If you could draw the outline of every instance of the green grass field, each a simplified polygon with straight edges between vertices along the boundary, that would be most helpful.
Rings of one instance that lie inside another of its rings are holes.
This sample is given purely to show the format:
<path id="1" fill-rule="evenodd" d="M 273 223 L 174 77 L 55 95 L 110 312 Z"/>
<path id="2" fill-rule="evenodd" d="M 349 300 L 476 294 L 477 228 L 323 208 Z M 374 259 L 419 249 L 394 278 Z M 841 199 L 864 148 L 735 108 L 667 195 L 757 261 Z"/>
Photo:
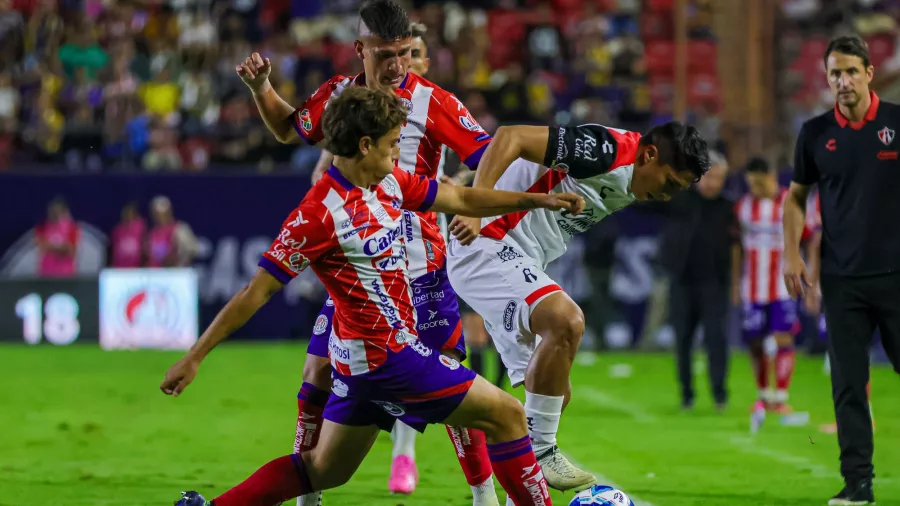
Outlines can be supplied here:
<path id="1" fill-rule="evenodd" d="M 209 358 L 192 386 L 178 399 L 166 397 L 157 388 L 165 370 L 180 354 L 156 352 L 105 352 L 92 347 L 0 347 L 0 505 L 170 505 L 181 489 L 198 489 L 209 497 L 237 483 L 269 459 L 291 451 L 303 346 L 299 343 L 287 345 L 225 345 Z M 807 427 L 783 427 L 771 422 L 756 437 L 749 436 L 747 408 L 754 395 L 746 358 L 736 355 L 732 365 L 732 405 L 725 414 L 715 414 L 708 399 L 701 395 L 694 413 L 678 411 L 672 358 L 666 355 L 609 354 L 590 365 L 577 365 L 573 372 L 574 396 L 561 426 L 560 445 L 573 459 L 629 492 L 639 505 L 668 506 L 710 505 L 717 506 L 822 505 L 839 489 L 836 437 L 818 432 L 818 425 L 831 420 L 830 388 L 819 359 L 800 359 L 792 396 L 795 409 L 810 411 L 811 421 Z M 445 432 L 436 426 L 418 440 L 419 488 L 411 497 L 389 496 L 386 488 L 391 442 L 384 433 L 355 477 L 345 487 L 325 493 L 325 506 L 471 505 L 468 490 Z M 874 370 L 873 393 L 876 417 L 876 493 L 880 504 L 900 504 L 900 406 L 895 375 L 885 367 Z M 571 495 L 554 494 L 555 505 L 566 505 Z M 610 374 L 623 368 L 617 364 L 631 365 L 631 375 Z"/>

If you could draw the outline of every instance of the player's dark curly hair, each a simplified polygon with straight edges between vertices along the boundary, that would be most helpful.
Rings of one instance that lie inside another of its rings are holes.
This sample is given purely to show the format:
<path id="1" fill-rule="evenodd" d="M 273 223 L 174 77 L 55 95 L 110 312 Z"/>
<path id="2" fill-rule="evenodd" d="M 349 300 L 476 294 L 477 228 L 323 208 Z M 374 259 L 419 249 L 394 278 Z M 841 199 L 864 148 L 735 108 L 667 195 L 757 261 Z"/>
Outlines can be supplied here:
<path id="1" fill-rule="evenodd" d="M 868 46 L 866 42 L 861 38 L 857 36 L 840 36 L 831 40 L 824 54 L 823 58 L 826 68 L 828 57 L 833 53 L 839 53 L 859 57 L 862 61 L 865 68 L 869 67 L 871 63 Z"/>
<path id="2" fill-rule="evenodd" d="M 391 41 L 410 37 L 412 33 L 411 23 L 405 10 L 392 0 L 368 0 L 361 5 L 359 12 L 360 24 L 365 26 L 371 33 L 385 40 Z"/>
<path id="3" fill-rule="evenodd" d="M 337 97 L 331 100 L 325 110 L 322 121 L 327 150 L 337 156 L 351 158 L 359 154 L 359 144 L 361 139 L 366 136 L 376 141 L 406 121 L 408 111 L 395 94 L 363 87 L 353 87 L 345 90 Z"/>
<path id="4" fill-rule="evenodd" d="M 709 151 L 707 144 L 695 127 L 675 121 L 671 121 L 653 128 L 641 138 L 640 145 L 654 145 L 658 150 L 661 164 L 670 165 L 676 172 L 690 171 L 697 181 L 709 171 L 711 165 Z"/>

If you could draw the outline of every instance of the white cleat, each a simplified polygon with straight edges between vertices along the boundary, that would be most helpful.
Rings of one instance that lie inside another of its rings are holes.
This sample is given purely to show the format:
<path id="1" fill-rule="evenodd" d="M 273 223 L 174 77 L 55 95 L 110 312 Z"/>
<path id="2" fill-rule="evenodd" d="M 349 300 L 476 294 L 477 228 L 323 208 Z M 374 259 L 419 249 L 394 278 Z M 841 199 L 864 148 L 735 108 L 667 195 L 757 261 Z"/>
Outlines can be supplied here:
<path id="1" fill-rule="evenodd" d="M 580 491 L 589 487 L 598 481 L 593 475 L 574 466 L 560 451 L 558 447 L 554 445 L 537 456 L 538 462 L 542 469 L 543 475 L 549 487 L 562 491 L 573 490 Z"/>

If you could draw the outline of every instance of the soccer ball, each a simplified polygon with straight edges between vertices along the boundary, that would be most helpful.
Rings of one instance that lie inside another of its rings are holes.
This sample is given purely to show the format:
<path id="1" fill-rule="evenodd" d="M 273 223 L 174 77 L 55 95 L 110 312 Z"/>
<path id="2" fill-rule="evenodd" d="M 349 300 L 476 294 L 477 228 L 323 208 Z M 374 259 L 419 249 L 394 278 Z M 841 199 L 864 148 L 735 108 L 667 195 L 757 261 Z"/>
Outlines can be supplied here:
<path id="1" fill-rule="evenodd" d="M 576 494 L 569 504 L 569 506 L 634 506 L 634 504 L 626 494 L 618 490 L 608 486 L 600 485 L 593 485 L 592 487 Z"/>

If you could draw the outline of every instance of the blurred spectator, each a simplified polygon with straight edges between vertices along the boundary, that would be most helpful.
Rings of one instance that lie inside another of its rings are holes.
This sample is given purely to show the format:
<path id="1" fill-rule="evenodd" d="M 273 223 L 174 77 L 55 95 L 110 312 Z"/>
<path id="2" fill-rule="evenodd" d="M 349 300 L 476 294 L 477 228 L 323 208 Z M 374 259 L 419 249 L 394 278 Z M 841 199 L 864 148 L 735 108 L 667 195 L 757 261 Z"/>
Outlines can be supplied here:
<path id="1" fill-rule="evenodd" d="M 93 27 L 89 26 L 80 26 L 71 28 L 67 42 L 60 48 L 58 56 L 62 64 L 67 77 L 71 78 L 75 76 L 78 68 L 85 68 L 88 77 L 96 78 L 99 73 L 108 63 L 108 54 L 97 42 Z"/>
<path id="2" fill-rule="evenodd" d="M 140 88 L 139 93 L 144 103 L 146 112 L 153 118 L 160 119 L 167 124 L 172 125 L 176 125 L 179 119 L 177 115 L 180 99 L 180 90 L 177 84 L 170 80 L 170 74 L 168 68 L 162 67 L 155 75 L 153 81 L 146 83 Z"/>
<path id="3" fill-rule="evenodd" d="M 0 135 L 12 133 L 16 131 L 18 121 L 19 103 L 20 97 L 18 89 L 13 85 L 10 73 L 0 73 Z"/>
<path id="4" fill-rule="evenodd" d="M 77 223 L 72 219 L 67 203 L 62 197 L 57 197 L 48 204 L 46 221 L 35 229 L 35 239 L 39 253 L 39 259 L 38 274 L 43 277 L 67 277 L 75 275 L 76 254 L 80 233 Z"/>
<path id="5" fill-rule="evenodd" d="M 182 161 L 181 154 L 178 148 L 178 134 L 176 130 L 164 124 L 159 120 L 154 120 L 154 127 L 150 130 L 149 143 L 149 148 L 142 158 L 141 166 L 148 171 L 175 171 L 182 169 Z"/>
<path id="6" fill-rule="evenodd" d="M 110 266 L 118 268 L 136 268 L 142 266 L 146 231 L 146 223 L 139 213 L 136 203 L 129 203 L 122 209 L 121 220 L 111 232 L 111 259 Z"/>
<path id="7" fill-rule="evenodd" d="M 10 71 L 22 61 L 24 54 L 24 21 L 22 15 L 13 8 L 11 0 L 0 0 L 0 72 L 6 72 Z"/>
<path id="8" fill-rule="evenodd" d="M 681 404 L 686 409 L 693 408 L 694 398 L 692 363 L 694 341 L 698 327 L 703 329 L 703 341 L 708 353 L 710 384 L 714 401 L 719 409 L 724 408 L 727 402 L 726 377 L 728 354 L 726 327 L 729 310 L 729 283 L 731 272 L 732 245 L 738 240 L 737 222 L 732 203 L 721 195 L 727 173 L 727 164 L 723 156 L 711 152 L 712 169 L 691 191 L 685 191 L 674 198 L 668 205 L 670 223 L 664 235 L 662 258 L 670 274 L 670 320 L 675 331 L 677 343 L 677 365 L 681 391 Z"/>
<path id="9" fill-rule="evenodd" d="M 148 267 L 173 267 L 190 265 L 196 255 L 198 243 L 189 225 L 176 219 L 169 199 L 163 196 L 156 196 L 151 203 L 151 211 L 153 226 L 149 232 L 148 249 Z"/>

